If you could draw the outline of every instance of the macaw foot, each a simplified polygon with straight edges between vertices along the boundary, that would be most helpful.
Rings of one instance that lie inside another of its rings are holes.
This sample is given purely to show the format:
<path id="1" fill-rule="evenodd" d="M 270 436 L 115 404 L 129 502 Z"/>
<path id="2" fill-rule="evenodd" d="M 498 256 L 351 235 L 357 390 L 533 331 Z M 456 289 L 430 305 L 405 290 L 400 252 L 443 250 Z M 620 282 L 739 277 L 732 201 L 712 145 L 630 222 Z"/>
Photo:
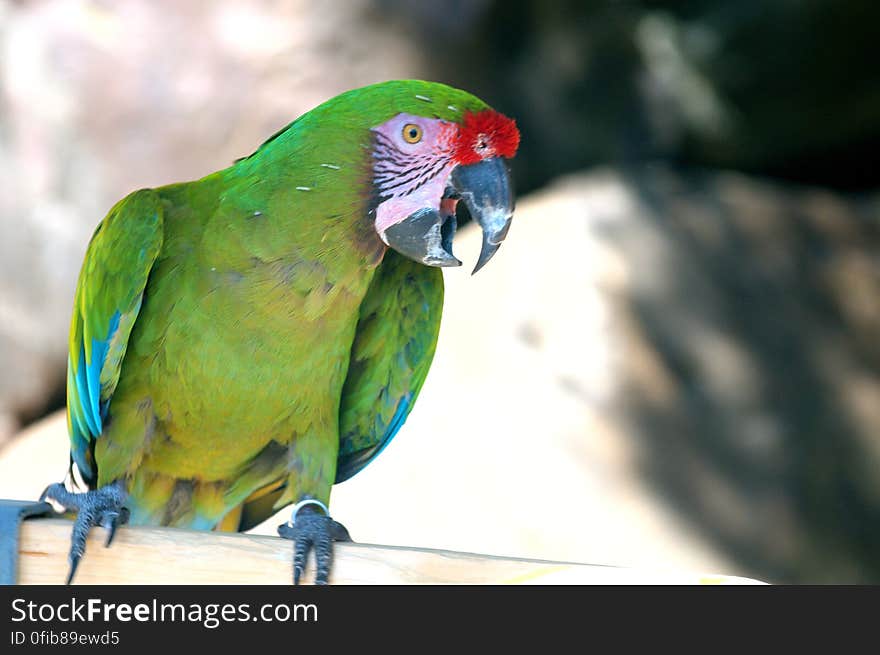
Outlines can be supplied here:
<path id="1" fill-rule="evenodd" d="M 59 505 L 66 511 L 76 511 L 77 515 L 73 527 L 69 557 L 70 570 L 65 584 L 71 583 L 85 550 L 87 537 L 91 527 L 100 525 L 108 530 L 105 548 L 111 544 L 118 526 L 126 523 L 129 517 L 129 510 L 122 505 L 128 496 L 120 480 L 95 490 L 79 493 L 70 492 L 60 483 L 50 485 L 41 495 L 40 500 Z"/>
<path id="2" fill-rule="evenodd" d="M 332 564 L 333 541 L 352 541 L 347 529 L 329 516 L 324 505 L 318 501 L 306 500 L 295 505 L 290 522 L 278 526 L 278 533 L 282 538 L 295 540 L 293 562 L 293 581 L 297 586 L 304 571 L 309 551 L 314 548 L 316 559 L 316 574 L 315 583 L 319 585 L 328 584 L 329 575 Z"/>

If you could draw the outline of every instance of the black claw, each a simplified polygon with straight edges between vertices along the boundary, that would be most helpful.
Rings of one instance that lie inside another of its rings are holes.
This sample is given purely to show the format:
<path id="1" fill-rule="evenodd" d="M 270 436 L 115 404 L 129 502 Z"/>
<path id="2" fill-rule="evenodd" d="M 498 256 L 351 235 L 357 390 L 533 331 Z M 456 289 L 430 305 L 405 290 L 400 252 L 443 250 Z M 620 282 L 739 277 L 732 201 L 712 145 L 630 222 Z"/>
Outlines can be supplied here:
<path id="1" fill-rule="evenodd" d="M 351 537 L 345 527 L 328 516 L 310 511 L 310 507 L 305 507 L 299 512 L 294 525 L 284 524 L 278 527 L 279 536 L 295 541 L 293 561 L 293 584 L 298 585 L 304 572 L 309 551 L 314 548 L 316 559 L 316 574 L 315 583 L 319 585 L 328 585 L 330 572 L 332 567 L 333 541 L 351 541 Z"/>
<path id="2" fill-rule="evenodd" d="M 78 556 L 76 559 L 70 559 L 70 569 L 67 577 L 64 585 L 70 585 L 72 582 L 78 566 L 80 559 Z"/>
<path id="3" fill-rule="evenodd" d="M 129 511 L 126 507 L 121 507 L 118 512 L 114 513 L 109 519 L 109 523 L 104 525 L 108 531 L 107 538 L 105 542 L 105 547 L 109 547 L 114 539 L 118 527 L 127 523 L 130 515 Z"/>
<path id="4" fill-rule="evenodd" d="M 105 545 L 109 546 L 115 535 L 118 526 L 126 523 L 129 517 L 129 512 L 123 505 L 127 495 L 120 481 L 94 490 L 82 493 L 71 493 L 61 484 L 50 485 L 41 496 L 41 500 L 49 499 L 60 505 L 67 511 L 76 511 L 77 515 L 73 527 L 69 557 L 70 569 L 66 584 L 71 583 L 85 551 L 87 537 L 91 528 L 99 525 L 107 528 L 108 534 Z"/>

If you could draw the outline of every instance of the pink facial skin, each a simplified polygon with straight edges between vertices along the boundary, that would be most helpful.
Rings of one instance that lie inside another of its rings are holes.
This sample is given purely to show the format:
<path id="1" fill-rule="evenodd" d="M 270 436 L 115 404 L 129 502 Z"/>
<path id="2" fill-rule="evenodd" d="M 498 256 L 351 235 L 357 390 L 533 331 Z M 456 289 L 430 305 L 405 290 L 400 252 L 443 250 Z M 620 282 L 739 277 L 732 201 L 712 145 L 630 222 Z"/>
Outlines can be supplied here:
<path id="1" fill-rule="evenodd" d="M 401 113 L 372 130 L 376 136 L 373 157 L 374 183 L 381 199 L 376 209 L 375 230 L 387 244 L 384 233 L 388 227 L 403 220 L 416 211 L 427 208 L 439 210 L 442 196 L 447 185 L 449 176 L 456 163 L 453 158 L 458 128 L 456 124 L 446 121 Z M 408 143 L 404 137 L 404 127 L 415 124 L 421 131 L 421 139 L 416 143 Z"/>

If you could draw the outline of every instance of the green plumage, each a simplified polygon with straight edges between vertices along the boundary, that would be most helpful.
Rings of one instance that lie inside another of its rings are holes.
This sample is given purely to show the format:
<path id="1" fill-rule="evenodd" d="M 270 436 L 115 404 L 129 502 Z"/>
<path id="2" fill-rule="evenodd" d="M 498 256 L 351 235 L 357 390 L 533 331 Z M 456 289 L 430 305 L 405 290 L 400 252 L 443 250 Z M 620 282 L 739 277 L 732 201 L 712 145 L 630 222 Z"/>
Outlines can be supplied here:
<path id="1" fill-rule="evenodd" d="M 385 247 L 371 227 L 370 129 L 401 112 L 452 120 L 487 106 L 472 95 L 434 83 L 405 81 L 373 85 L 337 97 L 296 120 L 250 156 L 202 180 L 135 192 L 116 205 L 97 229 L 87 252 L 77 288 L 70 338 L 68 413 L 72 459 L 93 487 L 124 479 L 134 522 L 203 528 L 246 528 L 306 494 L 327 503 L 333 482 L 355 473 L 380 450 L 409 412 L 426 376 L 437 340 L 443 294 L 441 271 L 406 260 Z"/>

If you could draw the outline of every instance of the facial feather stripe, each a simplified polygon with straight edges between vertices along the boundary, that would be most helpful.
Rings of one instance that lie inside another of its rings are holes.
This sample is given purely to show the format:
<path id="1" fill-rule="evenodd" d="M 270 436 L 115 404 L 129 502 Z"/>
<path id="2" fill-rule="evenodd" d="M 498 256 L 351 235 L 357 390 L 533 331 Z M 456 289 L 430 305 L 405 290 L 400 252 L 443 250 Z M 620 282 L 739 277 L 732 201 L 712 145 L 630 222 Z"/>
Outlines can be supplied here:
<path id="1" fill-rule="evenodd" d="M 437 150 L 421 155 L 413 156 L 403 152 L 387 137 L 380 133 L 375 133 L 374 164 L 374 183 L 381 200 L 393 197 L 402 197 L 410 194 L 440 174 L 450 161 L 451 153 Z"/>

